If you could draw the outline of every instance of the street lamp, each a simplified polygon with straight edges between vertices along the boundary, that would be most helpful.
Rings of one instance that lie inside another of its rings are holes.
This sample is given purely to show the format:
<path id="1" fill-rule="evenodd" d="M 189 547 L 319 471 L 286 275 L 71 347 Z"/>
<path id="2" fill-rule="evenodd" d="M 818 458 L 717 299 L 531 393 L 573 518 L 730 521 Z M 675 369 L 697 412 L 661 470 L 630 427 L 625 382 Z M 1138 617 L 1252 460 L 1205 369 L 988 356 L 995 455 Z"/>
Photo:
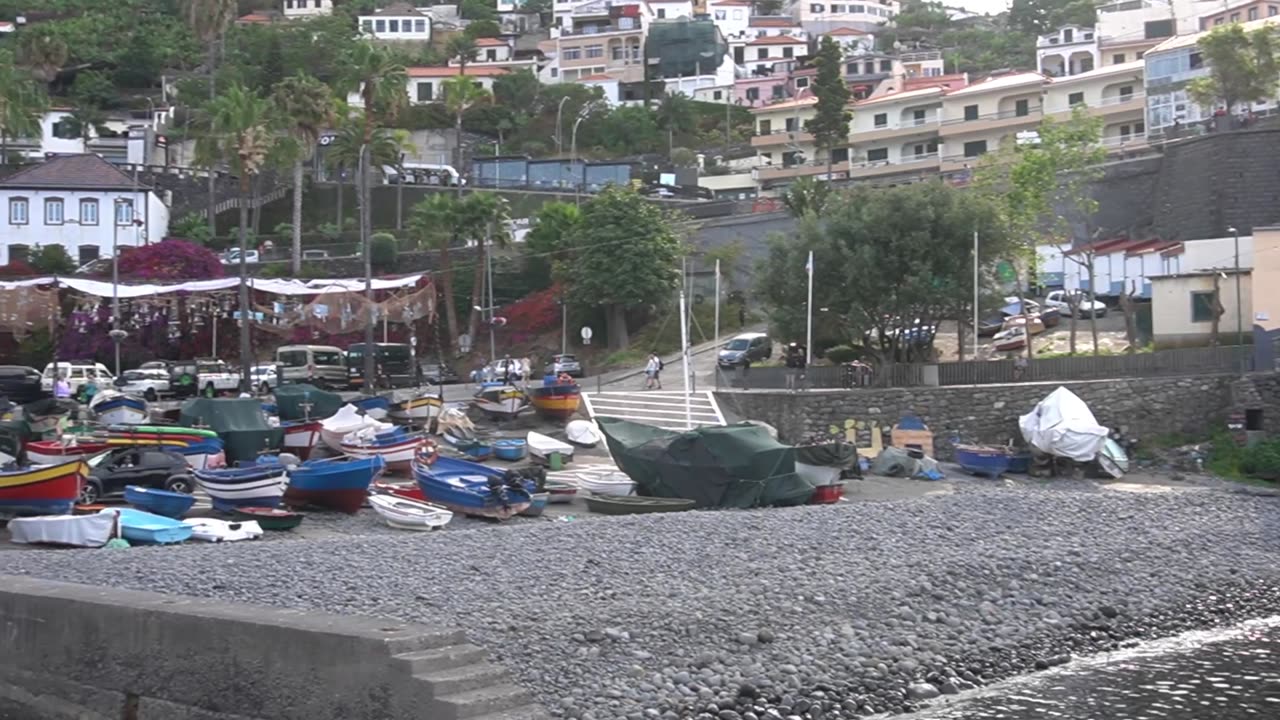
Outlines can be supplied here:
<path id="1" fill-rule="evenodd" d="M 363 368 L 365 380 L 364 387 L 367 390 L 375 385 L 376 379 L 374 336 L 375 313 L 373 301 L 371 254 L 371 238 L 369 230 L 370 218 L 366 153 L 368 149 L 367 144 L 361 144 L 358 162 L 360 203 L 360 230 L 361 242 L 364 252 L 365 293 L 368 304 L 368 315 L 364 335 L 364 346 Z"/>
<path id="2" fill-rule="evenodd" d="M 557 155 L 561 154 L 563 150 L 562 145 L 562 125 L 561 121 L 563 108 L 565 103 L 570 97 L 566 94 L 559 102 L 557 112 L 555 140 L 557 151 Z"/>
<path id="3" fill-rule="evenodd" d="M 576 137 L 579 125 L 589 116 L 590 112 L 593 108 L 593 104 L 589 103 L 581 109 L 572 127 L 571 136 L 571 171 L 576 171 L 577 162 Z M 576 175 L 574 178 L 575 193 L 575 205 L 579 203 L 581 186 L 583 184 Z"/>
<path id="4" fill-rule="evenodd" d="M 109 334 L 114 344 L 114 371 L 117 377 L 121 374 L 121 363 L 120 346 L 127 333 L 120 329 L 119 296 L 118 292 L 119 276 L 118 260 L 119 256 L 118 232 L 122 215 L 122 210 L 126 205 L 126 201 L 121 198 L 116 198 L 113 207 L 112 282 L 112 328 Z"/>

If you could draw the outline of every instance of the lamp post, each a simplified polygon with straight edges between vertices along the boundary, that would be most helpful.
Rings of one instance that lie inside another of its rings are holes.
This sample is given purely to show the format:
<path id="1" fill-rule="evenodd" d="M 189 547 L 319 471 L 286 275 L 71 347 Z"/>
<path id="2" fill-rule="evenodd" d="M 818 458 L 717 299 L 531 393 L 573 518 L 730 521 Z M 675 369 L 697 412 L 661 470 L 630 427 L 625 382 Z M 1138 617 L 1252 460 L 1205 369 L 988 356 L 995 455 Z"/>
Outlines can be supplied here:
<path id="1" fill-rule="evenodd" d="M 571 172 L 576 172 L 577 163 L 576 136 L 579 126 L 587 117 L 593 105 L 588 104 L 582 108 L 572 127 L 571 134 Z M 575 205 L 579 204 L 581 186 L 583 183 L 575 174 L 574 179 L 574 185 Z"/>
<path id="2" fill-rule="evenodd" d="M 119 279 L 118 258 L 119 254 L 118 237 L 122 207 L 126 204 L 122 199 L 116 198 L 113 208 L 112 281 L 112 328 L 109 334 L 114 344 L 114 371 L 117 377 L 121 374 L 121 366 L 120 345 L 126 334 L 120 328 L 119 302 L 118 287 Z"/>
<path id="3" fill-rule="evenodd" d="M 557 151 L 557 155 L 561 154 L 563 150 L 562 145 L 562 113 L 565 102 L 569 99 L 568 94 L 559 101 L 557 112 L 555 140 Z"/>
<path id="4" fill-rule="evenodd" d="M 377 380 L 376 376 L 374 338 L 375 311 L 373 301 L 371 253 L 371 236 L 369 231 L 370 209 L 368 205 L 367 144 L 361 144 L 358 163 L 359 174 L 360 216 L 360 234 L 364 255 L 365 292 L 368 308 L 364 337 L 365 346 L 363 356 L 364 387 L 366 391 L 375 386 Z"/>
<path id="5" fill-rule="evenodd" d="M 1234 264 L 1236 299 L 1237 342 L 1241 375 L 1246 373 L 1243 333 L 1243 322 L 1240 268 L 1239 233 L 1236 227 L 1229 227 L 1228 231 L 1233 234 L 1234 254 Z"/>

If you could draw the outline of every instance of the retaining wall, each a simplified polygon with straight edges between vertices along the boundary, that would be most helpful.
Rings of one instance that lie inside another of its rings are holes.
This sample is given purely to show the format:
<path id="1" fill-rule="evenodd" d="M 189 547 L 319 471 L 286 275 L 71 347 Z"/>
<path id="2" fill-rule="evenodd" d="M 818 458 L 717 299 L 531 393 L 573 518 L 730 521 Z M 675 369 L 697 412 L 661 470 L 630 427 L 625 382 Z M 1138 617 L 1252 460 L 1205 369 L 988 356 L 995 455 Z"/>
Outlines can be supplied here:
<path id="1" fill-rule="evenodd" d="M 950 459 L 953 437 L 965 442 L 1001 443 L 1021 437 L 1017 424 L 1018 418 L 1061 384 L 1080 396 L 1089 406 L 1100 424 L 1121 429 L 1125 434 L 1142 439 L 1178 434 L 1199 439 L 1225 429 L 1227 416 L 1236 406 L 1240 393 L 1233 393 L 1233 384 L 1240 380 L 1239 375 L 1171 378 L 1146 378 L 1058 383 L 1020 383 L 1003 385 L 787 392 L 783 391 L 726 391 L 716 393 L 722 408 L 744 419 L 761 420 L 777 428 L 784 442 L 797 442 L 809 437 L 841 435 L 863 447 L 869 446 L 873 428 L 890 428 L 905 415 L 921 416 L 934 435 L 935 449 L 940 458 Z M 1280 385 L 1267 381 L 1265 391 L 1253 395 L 1273 422 L 1280 419 Z"/>
<path id="2" fill-rule="evenodd" d="M 545 718 L 525 689 L 508 684 L 505 671 L 485 663 L 483 649 L 466 644 L 463 632 L 377 619 L 229 604 L 175 596 L 95 587 L 0 575 L 0 716 L 6 720 L 384 720 L 526 719 Z M 100 551 L 106 554 L 147 550 Z"/>

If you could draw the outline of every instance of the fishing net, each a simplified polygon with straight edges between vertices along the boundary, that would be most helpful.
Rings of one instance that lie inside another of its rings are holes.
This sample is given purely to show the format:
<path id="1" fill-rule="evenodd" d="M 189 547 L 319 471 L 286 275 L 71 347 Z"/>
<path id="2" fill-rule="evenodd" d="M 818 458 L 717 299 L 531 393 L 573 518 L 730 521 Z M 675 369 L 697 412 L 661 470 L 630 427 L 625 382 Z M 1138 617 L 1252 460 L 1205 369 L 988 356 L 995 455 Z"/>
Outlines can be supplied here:
<path id="1" fill-rule="evenodd" d="M 60 310 L 57 290 L 27 286 L 4 289 L 0 289 L 0 330 L 6 331 L 21 339 L 31 332 L 43 328 L 53 330 Z"/>

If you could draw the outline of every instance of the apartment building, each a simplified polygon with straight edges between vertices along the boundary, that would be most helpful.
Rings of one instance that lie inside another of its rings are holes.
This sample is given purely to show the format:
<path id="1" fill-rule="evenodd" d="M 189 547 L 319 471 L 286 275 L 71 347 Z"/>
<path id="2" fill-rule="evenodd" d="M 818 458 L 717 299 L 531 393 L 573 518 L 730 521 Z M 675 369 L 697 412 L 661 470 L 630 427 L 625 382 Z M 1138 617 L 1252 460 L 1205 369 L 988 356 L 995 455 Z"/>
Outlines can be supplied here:
<path id="1" fill-rule="evenodd" d="M 425 43 L 430 42 L 432 35 L 432 27 L 431 18 L 408 3 L 396 3 L 359 17 L 358 22 L 364 35 L 380 41 Z"/>
<path id="2" fill-rule="evenodd" d="M 940 127 L 944 90 L 941 86 L 902 92 L 895 92 L 855 102 L 850 134 L 853 151 L 849 172 L 851 178 L 862 179 L 904 178 L 908 176 L 937 174 L 940 166 Z"/>
<path id="3" fill-rule="evenodd" d="M 725 39 L 745 37 L 750 25 L 753 4 L 745 0 L 711 0 L 707 5 L 708 14 Z"/>
<path id="4" fill-rule="evenodd" d="M 1146 145 L 1145 109 L 1144 62 L 1140 60 L 1118 65 L 1111 65 L 1074 76 L 1051 78 L 1045 83 L 1043 93 L 1043 114 L 1061 120 L 1069 118 L 1075 106 L 1082 105 L 1088 108 L 1089 113 L 1103 119 L 1102 140 L 1109 151 L 1130 151 Z"/>
<path id="5" fill-rule="evenodd" d="M 943 96 L 939 134 L 941 145 L 941 170 L 945 172 L 968 169 L 975 166 L 982 155 L 994 150 L 1019 132 L 1035 129 L 1042 117 L 1042 88 L 1046 77 L 1037 72 L 1022 72 L 989 79 L 983 82 L 947 92 Z"/>
<path id="6" fill-rule="evenodd" d="M 792 7 L 792 14 L 808 32 L 815 34 L 820 34 L 842 27 L 847 27 L 867 31 L 873 31 L 892 20 L 900 11 L 900 2 L 896 0 L 860 0 L 856 2 L 834 2 L 807 0 L 796 0 Z"/>
<path id="7" fill-rule="evenodd" d="M 1200 30 L 1209 30 L 1216 26 L 1230 23 L 1255 21 L 1267 18 L 1280 16 L 1280 0 L 1246 0 L 1232 4 L 1223 3 L 1224 7 L 1221 11 L 1207 14 L 1200 17 Z"/>
<path id="8" fill-rule="evenodd" d="M 763 36 L 746 43 L 744 60 L 741 64 L 750 76 L 758 76 L 774 73 L 774 64 L 806 57 L 809 53 L 809 47 L 806 40 L 789 36 Z"/>
<path id="9" fill-rule="evenodd" d="M 1068 25 L 1037 38 L 1037 67 L 1042 74 L 1052 77 L 1068 76 L 1088 72 L 1100 65 L 1099 49 L 1094 28 Z"/>
<path id="10" fill-rule="evenodd" d="M 282 14 L 287 19 L 303 19 L 331 15 L 333 11 L 333 0 L 282 0 Z"/>
<path id="11" fill-rule="evenodd" d="M 1166 39 L 1176 35 L 1196 32 L 1199 28 L 1198 18 L 1210 5 L 1200 0 L 1116 0 L 1098 6 L 1095 30 L 1098 43 L 1098 54 L 1101 65 L 1122 64 L 1141 59 L 1145 52 Z"/>
<path id="12" fill-rule="evenodd" d="M 606 75 L 625 83 L 643 81 L 643 49 L 646 33 L 651 19 L 649 5 L 642 2 L 619 3 L 608 0 L 594 0 L 574 7 L 557 30 L 553 30 L 553 38 L 538 45 L 548 60 L 539 77 L 546 83 L 575 82 L 584 77 Z"/>
<path id="13" fill-rule="evenodd" d="M 840 27 L 820 34 L 819 41 L 824 37 L 830 37 L 839 45 L 846 55 L 867 53 L 875 50 L 875 34 L 849 27 Z"/>
<path id="14" fill-rule="evenodd" d="M 805 97 L 775 103 L 752 111 L 755 118 L 756 133 L 751 142 L 757 153 L 758 166 L 752 171 L 762 188 L 789 183 L 800 177 L 826 175 L 827 168 L 824 157 L 821 166 L 815 162 L 818 156 L 812 135 L 805 131 L 805 125 L 814 115 L 817 98 L 807 93 Z M 847 147 L 843 164 L 838 161 L 832 171 L 840 171 L 839 178 L 847 177 Z"/>
<path id="15" fill-rule="evenodd" d="M 406 68 L 406 91 L 411 104 L 424 104 L 442 101 L 442 84 L 451 78 L 463 75 L 471 79 L 478 85 L 491 92 L 495 80 L 511 71 L 507 68 L 468 64 L 463 73 L 459 67 L 426 66 Z M 349 98 L 350 103 L 359 107 L 359 94 L 353 94 Z"/>
<path id="16" fill-rule="evenodd" d="M 650 0 L 649 5 L 655 19 L 660 20 L 686 18 L 694 18 L 694 3 L 690 0 Z"/>

